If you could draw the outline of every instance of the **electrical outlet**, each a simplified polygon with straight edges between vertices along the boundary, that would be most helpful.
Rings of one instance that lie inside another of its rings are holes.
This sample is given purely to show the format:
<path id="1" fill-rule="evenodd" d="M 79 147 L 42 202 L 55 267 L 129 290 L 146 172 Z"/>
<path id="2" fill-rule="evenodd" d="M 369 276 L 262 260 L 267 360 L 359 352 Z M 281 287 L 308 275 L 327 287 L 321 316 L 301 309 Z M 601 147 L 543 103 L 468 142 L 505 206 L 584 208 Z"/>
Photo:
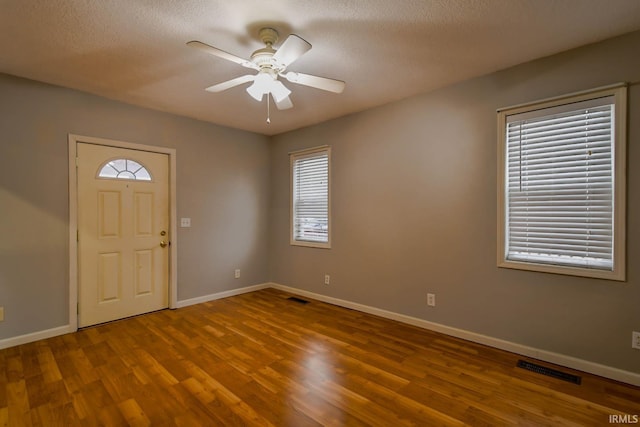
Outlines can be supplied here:
<path id="1" fill-rule="evenodd" d="M 329 285 L 330 283 L 330 275 L 326 274 L 325 273 L 324 283 L 325 285 Z"/>
<path id="2" fill-rule="evenodd" d="M 0 307 L 0 321 L 4 321 L 4 307 Z"/>
<path id="3" fill-rule="evenodd" d="M 235 269 L 234 275 L 236 279 L 240 278 L 241 272 L 241 270 L 239 269 Z"/>
<path id="4" fill-rule="evenodd" d="M 191 227 L 191 218 L 181 218 L 180 227 L 185 228 Z"/>
<path id="5" fill-rule="evenodd" d="M 633 331 L 632 334 L 632 348 L 640 350 L 640 332 Z"/>
<path id="6" fill-rule="evenodd" d="M 434 306 L 436 305 L 435 298 L 435 294 L 429 293 L 427 295 L 427 305 L 430 306 Z"/>

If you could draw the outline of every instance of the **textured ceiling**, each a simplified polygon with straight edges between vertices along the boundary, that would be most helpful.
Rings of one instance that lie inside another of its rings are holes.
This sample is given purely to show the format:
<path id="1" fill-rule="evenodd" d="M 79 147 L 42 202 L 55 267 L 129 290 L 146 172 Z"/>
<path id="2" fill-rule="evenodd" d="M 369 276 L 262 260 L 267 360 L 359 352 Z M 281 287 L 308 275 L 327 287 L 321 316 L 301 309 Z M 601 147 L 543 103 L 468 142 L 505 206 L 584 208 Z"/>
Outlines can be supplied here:
<path id="1" fill-rule="evenodd" d="M 138 105 L 263 134 L 271 135 L 352 113 L 551 54 L 640 29 L 640 0 L 225 0 L 0 0 L 0 72 L 71 88 Z M 256 35 L 262 26 L 274 27 L 281 33 L 281 43 L 289 33 L 296 33 L 314 46 L 288 69 L 346 81 L 346 90 L 339 95 L 287 82 L 295 108 L 281 112 L 271 108 L 271 125 L 266 123 L 266 103 L 253 100 L 241 85 L 220 94 L 204 92 L 204 88 L 248 72 L 243 67 L 185 46 L 186 41 L 198 40 L 245 58 L 262 46 Z"/>

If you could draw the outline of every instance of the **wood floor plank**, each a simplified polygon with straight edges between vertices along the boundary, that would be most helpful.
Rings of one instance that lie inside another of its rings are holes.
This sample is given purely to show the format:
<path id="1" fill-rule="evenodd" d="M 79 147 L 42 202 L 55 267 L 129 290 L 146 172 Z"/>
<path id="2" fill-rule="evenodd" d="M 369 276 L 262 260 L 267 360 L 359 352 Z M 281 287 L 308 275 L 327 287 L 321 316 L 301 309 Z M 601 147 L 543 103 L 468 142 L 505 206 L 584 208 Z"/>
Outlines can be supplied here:
<path id="1" fill-rule="evenodd" d="M 151 425 L 151 423 L 149 419 L 144 412 L 137 403 L 135 399 L 131 398 L 121 402 L 117 405 L 119 409 L 129 425 L 137 427 L 143 427 Z"/>
<path id="2" fill-rule="evenodd" d="M 580 386 L 515 367 L 517 360 L 524 357 L 401 323 L 311 300 L 304 305 L 288 300 L 289 293 L 269 289 L 173 310 L 166 310 L 93 327 L 38 342 L 0 350 L 0 426 L 140 426 L 159 425 L 192 426 L 405 426 L 450 425 L 495 426 L 505 425 L 596 426 L 609 424 L 609 414 L 640 415 L 640 388 L 569 369 L 537 362 L 582 377 Z"/>
<path id="3" fill-rule="evenodd" d="M 6 387 L 7 393 L 7 407 L 8 413 L 7 417 L 10 425 L 31 425 L 30 416 L 30 407 L 28 394 L 25 380 L 19 380 L 21 381 L 7 383 Z"/>

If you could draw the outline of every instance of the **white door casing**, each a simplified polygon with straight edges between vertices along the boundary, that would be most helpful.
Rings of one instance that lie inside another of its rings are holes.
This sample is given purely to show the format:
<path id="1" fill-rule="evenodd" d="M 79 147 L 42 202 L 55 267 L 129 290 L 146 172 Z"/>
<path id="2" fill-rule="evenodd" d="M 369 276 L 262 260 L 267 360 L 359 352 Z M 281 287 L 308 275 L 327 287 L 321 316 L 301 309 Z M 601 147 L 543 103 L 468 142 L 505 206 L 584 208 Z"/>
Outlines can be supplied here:
<path id="1" fill-rule="evenodd" d="M 70 303 L 74 305 L 73 288 L 77 288 L 78 317 L 74 318 L 70 309 L 70 322 L 77 321 L 77 325 L 82 327 L 156 310 L 175 305 L 176 289 L 169 287 L 176 275 L 171 270 L 176 247 L 168 246 L 176 224 L 170 214 L 175 212 L 175 197 L 170 190 L 176 188 L 170 167 L 175 165 L 175 151 L 164 149 L 165 153 L 156 153 L 138 149 L 147 146 L 135 146 L 131 144 L 85 137 L 70 136 L 70 159 L 74 150 L 76 158 L 76 186 L 77 206 L 70 200 L 71 227 L 77 222 L 77 243 L 71 247 L 72 256 L 76 255 L 76 263 L 71 262 L 71 269 L 76 264 L 77 275 L 71 270 Z M 144 166 L 151 173 L 151 181 L 97 177 L 101 167 L 115 158 L 131 159 Z M 70 178 L 70 194 L 73 198 L 72 184 Z M 117 143 L 116 148 L 105 143 Z"/>

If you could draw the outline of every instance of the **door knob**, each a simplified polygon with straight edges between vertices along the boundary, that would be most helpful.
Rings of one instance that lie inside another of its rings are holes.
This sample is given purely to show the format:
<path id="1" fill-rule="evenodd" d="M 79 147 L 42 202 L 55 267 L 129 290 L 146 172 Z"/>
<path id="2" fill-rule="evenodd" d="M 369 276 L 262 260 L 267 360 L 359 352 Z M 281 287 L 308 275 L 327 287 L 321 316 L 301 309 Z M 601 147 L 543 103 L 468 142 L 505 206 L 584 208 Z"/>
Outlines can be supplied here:
<path id="1" fill-rule="evenodd" d="M 168 243 L 166 241 L 162 240 L 160 243 L 160 247 L 164 248 L 165 247 L 166 247 Z"/>

